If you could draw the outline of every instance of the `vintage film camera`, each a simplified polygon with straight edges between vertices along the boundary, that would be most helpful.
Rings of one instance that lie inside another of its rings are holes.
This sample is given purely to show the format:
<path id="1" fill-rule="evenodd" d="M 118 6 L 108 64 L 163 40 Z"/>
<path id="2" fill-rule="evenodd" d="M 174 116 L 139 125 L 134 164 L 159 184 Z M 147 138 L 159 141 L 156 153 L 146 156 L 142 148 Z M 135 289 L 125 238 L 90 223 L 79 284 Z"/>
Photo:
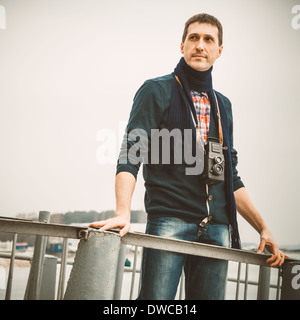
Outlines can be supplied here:
<path id="1" fill-rule="evenodd" d="M 203 172 L 200 176 L 201 181 L 209 185 L 216 184 L 220 182 L 224 181 L 225 177 L 225 158 L 224 158 L 222 145 L 218 142 L 208 141 L 204 148 L 205 148 L 204 161 L 204 167 Z"/>

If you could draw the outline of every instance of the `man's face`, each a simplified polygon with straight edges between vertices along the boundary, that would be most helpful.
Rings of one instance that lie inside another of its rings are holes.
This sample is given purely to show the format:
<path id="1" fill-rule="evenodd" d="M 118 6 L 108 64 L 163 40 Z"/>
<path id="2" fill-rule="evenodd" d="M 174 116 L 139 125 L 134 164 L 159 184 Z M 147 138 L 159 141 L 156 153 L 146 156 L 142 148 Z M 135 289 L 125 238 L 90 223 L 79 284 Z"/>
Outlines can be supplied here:
<path id="1" fill-rule="evenodd" d="M 181 51 L 187 64 L 194 69 L 198 71 L 205 71 L 209 69 L 214 63 L 217 58 L 221 55 L 224 46 L 219 46 L 218 39 L 218 29 L 216 26 L 206 23 L 200 23 L 196 22 L 191 24 L 190 24 L 186 38 L 184 42 L 185 43 L 181 43 Z"/>

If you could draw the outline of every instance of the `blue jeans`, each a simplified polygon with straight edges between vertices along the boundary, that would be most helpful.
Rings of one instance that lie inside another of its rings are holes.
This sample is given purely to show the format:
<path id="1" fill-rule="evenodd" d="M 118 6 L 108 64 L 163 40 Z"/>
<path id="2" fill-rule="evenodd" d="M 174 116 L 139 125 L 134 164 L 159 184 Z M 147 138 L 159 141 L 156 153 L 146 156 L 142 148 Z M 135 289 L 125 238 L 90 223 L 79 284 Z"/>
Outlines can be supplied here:
<path id="1" fill-rule="evenodd" d="M 225 296 L 228 262 L 223 260 L 203 257 L 147 248 L 144 248 L 143 252 L 141 289 L 138 299 L 145 300 L 173 300 L 176 294 L 183 267 L 185 274 L 185 298 L 188 300 L 223 300 Z M 145 233 L 153 235 L 189 241 L 194 241 L 209 244 L 229 247 L 230 243 L 229 225 L 215 224 L 208 222 L 204 228 L 194 223 L 190 223 L 177 218 L 169 217 L 148 219 Z"/>

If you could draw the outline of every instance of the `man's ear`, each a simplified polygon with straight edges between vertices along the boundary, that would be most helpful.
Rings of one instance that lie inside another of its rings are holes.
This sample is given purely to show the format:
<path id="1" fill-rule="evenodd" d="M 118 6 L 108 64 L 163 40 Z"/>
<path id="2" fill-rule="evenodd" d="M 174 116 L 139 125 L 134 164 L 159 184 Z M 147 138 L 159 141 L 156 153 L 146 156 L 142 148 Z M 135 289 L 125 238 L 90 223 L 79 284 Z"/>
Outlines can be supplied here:
<path id="1" fill-rule="evenodd" d="M 183 42 L 181 42 L 180 49 L 181 53 L 184 54 L 184 46 Z"/>
<path id="2" fill-rule="evenodd" d="M 222 44 L 219 48 L 218 57 L 217 55 L 218 59 L 221 55 L 223 50 L 223 46 Z"/>

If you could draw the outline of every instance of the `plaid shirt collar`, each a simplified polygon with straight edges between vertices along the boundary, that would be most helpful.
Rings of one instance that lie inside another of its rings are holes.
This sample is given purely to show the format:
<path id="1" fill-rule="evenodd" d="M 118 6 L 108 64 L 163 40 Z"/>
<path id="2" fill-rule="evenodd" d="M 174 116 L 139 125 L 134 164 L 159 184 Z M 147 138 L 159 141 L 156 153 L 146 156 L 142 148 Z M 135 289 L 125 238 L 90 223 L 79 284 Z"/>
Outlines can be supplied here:
<path id="1" fill-rule="evenodd" d="M 205 144 L 207 143 L 208 133 L 209 133 L 210 115 L 210 101 L 207 93 L 203 92 L 191 91 L 191 93 L 197 117 L 198 124 L 200 127 L 201 138 Z"/>

